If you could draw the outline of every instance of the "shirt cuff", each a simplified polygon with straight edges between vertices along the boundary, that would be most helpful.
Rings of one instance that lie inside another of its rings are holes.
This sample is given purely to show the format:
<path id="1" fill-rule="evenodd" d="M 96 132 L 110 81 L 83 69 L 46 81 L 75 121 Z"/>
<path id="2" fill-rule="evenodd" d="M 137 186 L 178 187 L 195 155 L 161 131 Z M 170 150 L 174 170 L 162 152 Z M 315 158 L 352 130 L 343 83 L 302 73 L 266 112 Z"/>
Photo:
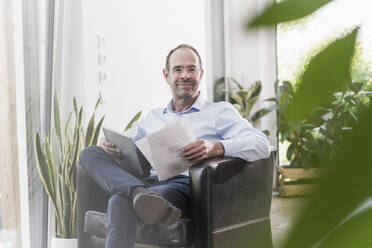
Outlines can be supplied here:
<path id="1" fill-rule="evenodd" d="M 224 156 L 233 157 L 234 157 L 237 155 L 233 152 L 236 150 L 235 147 L 235 143 L 233 139 L 229 139 L 225 140 L 220 140 L 220 141 L 222 144 L 224 148 Z"/>

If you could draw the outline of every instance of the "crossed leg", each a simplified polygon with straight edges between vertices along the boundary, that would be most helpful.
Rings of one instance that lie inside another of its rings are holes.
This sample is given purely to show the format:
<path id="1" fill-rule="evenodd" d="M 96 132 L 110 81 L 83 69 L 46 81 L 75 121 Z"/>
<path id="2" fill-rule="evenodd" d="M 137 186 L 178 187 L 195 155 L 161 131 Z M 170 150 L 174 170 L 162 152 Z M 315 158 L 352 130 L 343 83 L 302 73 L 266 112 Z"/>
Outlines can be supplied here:
<path id="1" fill-rule="evenodd" d="M 131 248 L 134 246 L 136 231 L 136 225 L 139 220 L 136 216 L 132 203 L 131 193 L 134 188 L 139 186 L 146 187 L 161 194 L 167 200 L 182 211 L 182 216 L 187 218 L 190 214 L 190 187 L 189 177 L 183 176 L 179 176 L 160 182 L 152 177 L 141 180 L 137 178 L 121 168 L 117 166 L 116 162 L 102 149 L 96 146 L 90 146 L 83 150 L 80 155 L 80 162 L 92 179 L 105 190 L 111 194 L 108 204 L 107 210 L 108 220 L 108 228 L 106 240 L 106 248 L 114 248 L 118 247 Z"/>

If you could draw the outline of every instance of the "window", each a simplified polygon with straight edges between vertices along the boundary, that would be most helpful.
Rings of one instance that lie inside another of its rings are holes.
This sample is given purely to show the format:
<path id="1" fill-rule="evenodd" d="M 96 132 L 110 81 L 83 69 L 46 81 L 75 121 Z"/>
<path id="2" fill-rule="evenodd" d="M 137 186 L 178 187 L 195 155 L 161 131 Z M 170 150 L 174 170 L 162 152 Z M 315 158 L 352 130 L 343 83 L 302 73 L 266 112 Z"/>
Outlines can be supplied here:
<path id="1" fill-rule="evenodd" d="M 283 23 L 277 26 L 277 59 L 278 79 L 281 81 L 289 81 L 294 85 L 309 59 L 323 48 L 330 42 L 341 36 L 356 26 L 360 24 L 360 29 L 357 40 L 357 45 L 354 62 L 352 68 L 352 80 L 358 82 L 363 82 L 365 91 L 372 91 L 372 18 L 369 12 L 372 6 L 368 1 L 360 0 L 351 1 L 345 0 L 333 1 L 309 16 L 301 19 L 289 22 Z M 286 142 L 279 144 L 280 156 L 280 162 L 288 162 L 285 153 L 289 144 Z"/>

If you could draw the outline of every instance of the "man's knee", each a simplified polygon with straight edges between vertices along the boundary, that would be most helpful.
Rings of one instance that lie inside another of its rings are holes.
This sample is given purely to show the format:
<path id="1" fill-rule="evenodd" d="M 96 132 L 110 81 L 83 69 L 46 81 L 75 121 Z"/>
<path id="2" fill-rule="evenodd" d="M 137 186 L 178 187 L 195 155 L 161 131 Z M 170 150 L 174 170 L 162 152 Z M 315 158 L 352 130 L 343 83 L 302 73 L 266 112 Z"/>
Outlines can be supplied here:
<path id="1" fill-rule="evenodd" d="M 109 199 L 107 207 L 108 214 L 115 215 L 119 213 L 129 216 L 134 215 L 134 214 L 131 201 L 130 198 L 128 198 L 118 194 L 113 194 Z"/>
<path id="2" fill-rule="evenodd" d="M 89 164 L 94 160 L 99 159 L 97 158 L 102 158 L 102 156 L 106 156 L 105 151 L 101 148 L 97 146 L 88 146 L 82 150 L 79 156 L 79 159 L 82 165 L 85 167 Z"/>

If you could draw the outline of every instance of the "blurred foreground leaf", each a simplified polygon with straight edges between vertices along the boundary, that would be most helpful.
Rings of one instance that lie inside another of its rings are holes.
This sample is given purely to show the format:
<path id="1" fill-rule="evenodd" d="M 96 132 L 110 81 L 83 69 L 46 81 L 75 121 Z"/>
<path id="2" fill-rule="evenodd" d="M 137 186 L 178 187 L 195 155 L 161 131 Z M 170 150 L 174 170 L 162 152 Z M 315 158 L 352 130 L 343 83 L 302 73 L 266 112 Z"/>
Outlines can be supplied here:
<path id="1" fill-rule="evenodd" d="M 352 134 L 345 139 L 336 158 L 331 164 L 329 173 L 324 179 L 317 194 L 313 196 L 311 201 L 300 218 L 298 223 L 294 227 L 285 246 L 286 248 L 311 247 L 372 247 L 372 237 L 370 233 L 372 229 L 372 213 L 371 208 L 345 221 L 346 218 L 367 199 L 372 195 L 372 134 L 371 130 L 372 124 L 372 105 L 370 105 L 367 111 L 362 114 L 359 123 L 354 125 L 352 130 Z"/>
<path id="2" fill-rule="evenodd" d="M 251 21 L 248 25 L 248 27 L 256 26 L 261 25 L 271 25 L 276 24 L 282 22 L 294 20 L 308 15 L 330 2 L 332 0 L 288 0 L 272 5 L 265 10 L 257 17 Z"/>
<path id="3" fill-rule="evenodd" d="M 368 247 L 372 246 L 372 235 L 370 235 L 372 215 L 372 197 L 370 197 L 358 207 L 354 214 L 350 218 L 346 218 L 343 222 L 334 229 L 322 240 L 315 246 L 317 247 Z"/>
<path id="4" fill-rule="evenodd" d="M 302 74 L 299 87 L 292 101 L 288 107 L 288 121 L 292 121 L 309 117 L 313 112 L 315 108 L 329 101 L 335 92 L 340 91 L 351 83 L 350 75 L 351 61 L 353 56 L 356 37 L 359 28 L 355 28 L 350 34 L 345 37 L 332 42 L 329 46 L 319 53 L 310 61 L 308 66 L 304 73 Z"/>

